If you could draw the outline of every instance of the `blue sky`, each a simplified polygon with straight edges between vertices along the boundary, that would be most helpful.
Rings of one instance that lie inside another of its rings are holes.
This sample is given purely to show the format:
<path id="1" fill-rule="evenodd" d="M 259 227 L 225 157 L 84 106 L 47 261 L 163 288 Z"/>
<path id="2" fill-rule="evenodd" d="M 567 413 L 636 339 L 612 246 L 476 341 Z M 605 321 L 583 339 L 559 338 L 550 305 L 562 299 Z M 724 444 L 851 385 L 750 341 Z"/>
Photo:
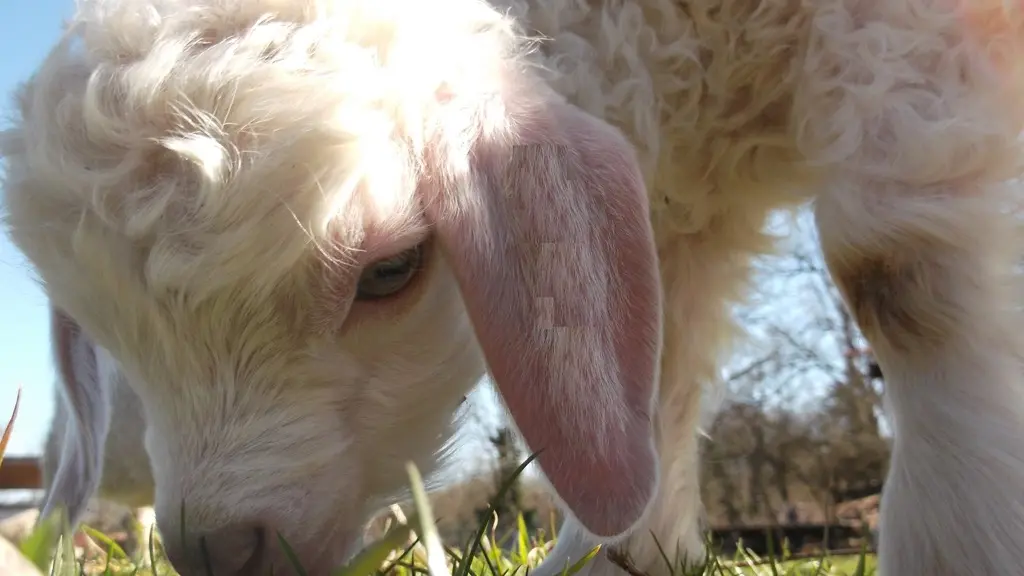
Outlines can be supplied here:
<path id="1" fill-rule="evenodd" d="M 46 302 L 23 255 L 3 235 L 0 239 L 0 360 L 0 420 L 5 421 L 14 403 L 18 385 L 23 386 L 22 402 L 18 421 L 8 449 L 10 455 L 37 453 L 41 448 L 52 412 L 52 393 L 54 376 L 48 342 L 49 331 Z M 36 0 L 30 3 L 0 2 L 0 54 L 6 55 L 0 62 L 0 113 L 4 127 L 8 124 L 10 95 L 13 89 L 33 71 L 59 36 L 62 19 L 69 17 L 73 8 L 73 0 Z"/>

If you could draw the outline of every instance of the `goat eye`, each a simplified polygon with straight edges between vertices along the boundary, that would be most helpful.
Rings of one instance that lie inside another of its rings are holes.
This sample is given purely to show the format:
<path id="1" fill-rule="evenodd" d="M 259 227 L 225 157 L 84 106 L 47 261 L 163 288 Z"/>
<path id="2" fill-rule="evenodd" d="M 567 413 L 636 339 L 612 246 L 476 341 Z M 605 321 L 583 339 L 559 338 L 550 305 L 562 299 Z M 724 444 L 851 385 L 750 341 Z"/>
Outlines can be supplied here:
<path id="1" fill-rule="evenodd" d="M 421 268 L 423 257 L 423 246 L 417 246 L 392 257 L 375 262 L 365 269 L 360 277 L 357 289 L 356 299 L 364 301 L 385 298 L 396 294 L 406 287 Z"/>

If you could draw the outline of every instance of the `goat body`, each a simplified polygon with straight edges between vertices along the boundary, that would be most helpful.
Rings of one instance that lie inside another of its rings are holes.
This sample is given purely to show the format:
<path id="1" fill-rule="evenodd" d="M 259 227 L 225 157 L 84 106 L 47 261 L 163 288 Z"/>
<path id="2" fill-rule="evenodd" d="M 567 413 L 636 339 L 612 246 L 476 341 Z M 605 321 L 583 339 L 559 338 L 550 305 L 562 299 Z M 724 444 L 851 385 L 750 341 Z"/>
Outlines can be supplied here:
<path id="1" fill-rule="evenodd" d="M 49 485 L 47 508 L 63 504 L 75 513 L 105 480 L 114 380 L 128 386 L 140 402 L 159 525 L 178 569 L 197 565 L 193 536 L 205 536 L 228 550 L 214 559 L 223 571 L 247 575 L 283 562 L 260 534 L 280 530 L 318 575 L 352 554 L 362 522 L 402 488 L 406 460 L 432 471 L 452 429 L 452 412 L 487 369 L 568 516 L 557 545 L 537 574 L 553 574 L 600 542 L 614 543 L 645 574 L 669 573 L 658 547 L 695 562 L 702 556 L 696 431 L 702 396 L 715 385 L 717 365 L 738 333 L 727 308 L 744 296 L 752 257 L 774 249 L 762 227 L 770 211 L 813 200 L 825 262 L 886 375 L 886 403 L 897 434 L 882 508 L 880 566 L 883 576 L 1012 574 L 1024 548 L 1024 406 L 1011 270 L 1017 252 L 1015 219 L 1003 211 L 1008 179 L 1020 175 L 1021 16 L 996 0 L 900 2 L 877 0 L 516 1 L 432 0 L 82 0 L 66 36 L 19 94 L 18 119 L 3 141 L 9 233 L 36 266 L 55 311 L 58 358 L 73 355 L 61 371 L 72 422 Z M 413 249 L 424 258 L 388 297 L 370 297 L 381 279 Z M 619 570 L 602 554 L 586 570 L 605 575 Z"/>

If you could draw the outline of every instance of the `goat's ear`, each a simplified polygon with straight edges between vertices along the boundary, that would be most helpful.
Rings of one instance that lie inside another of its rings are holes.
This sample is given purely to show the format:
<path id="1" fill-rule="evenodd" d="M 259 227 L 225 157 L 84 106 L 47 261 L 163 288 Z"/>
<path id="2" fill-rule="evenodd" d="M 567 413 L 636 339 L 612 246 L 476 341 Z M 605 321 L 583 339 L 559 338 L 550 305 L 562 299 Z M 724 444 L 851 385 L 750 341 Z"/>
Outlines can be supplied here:
<path id="1" fill-rule="evenodd" d="M 568 105 L 558 103 L 506 121 L 504 126 L 514 126 L 516 136 L 480 137 L 462 153 L 446 151 L 442 175 L 425 186 L 424 207 L 455 275 L 477 337 L 504 402 L 554 490 L 579 522 L 597 538 L 613 540 L 629 532 L 644 516 L 655 492 L 659 465 L 653 443 L 652 406 L 658 376 L 661 341 L 660 279 L 645 187 L 631 147 L 616 130 Z"/>
<path id="2" fill-rule="evenodd" d="M 51 307 L 51 333 L 63 405 L 56 413 L 58 417 L 67 417 L 54 478 L 49 480 L 41 516 L 47 516 L 59 507 L 64 508 L 72 525 L 76 524 L 89 501 L 98 489 L 101 479 L 105 444 L 110 425 L 111 403 L 109 386 L 100 371 L 94 346 L 75 321 L 60 310 Z"/>

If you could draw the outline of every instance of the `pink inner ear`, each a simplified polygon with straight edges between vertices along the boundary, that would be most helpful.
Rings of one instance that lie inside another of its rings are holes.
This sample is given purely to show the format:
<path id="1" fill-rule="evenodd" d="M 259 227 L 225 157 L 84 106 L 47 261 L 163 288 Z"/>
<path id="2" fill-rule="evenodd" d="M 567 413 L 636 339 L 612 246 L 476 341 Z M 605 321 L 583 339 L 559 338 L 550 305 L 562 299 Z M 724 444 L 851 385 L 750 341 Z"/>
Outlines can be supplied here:
<path id="1" fill-rule="evenodd" d="M 74 320 L 55 307 L 51 307 L 51 331 L 52 331 L 58 370 L 65 386 L 72 387 L 81 386 L 80 378 L 85 377 L 94 377 L 97 372 L 96 359 L 91 350 L 80 358 L 74 358 L 77 343 L 81 335 L 81 328 Z M 84 364 L 77 368 L 76 364 Z M 84 370 L 86 374 L 78 374 Z M 76 392 L 72 391 L 73 397 Z"/>
<path id="2" fill-rule="evenodd" d="M 658 461 L 652 442 L 651 412 L 658 371 L 661 314 L 657 263 L 645 191 L 628 144 L 608 127 L 567 106 L 551 117 L 528 123 L 535 140 L 510 148 L 498 145 L 478 146 L 474 157 L 472 198 L 455 198 L 459 209 L 444 209 L 445 201 L 425 203 L 452 264 L 477 336 L 499 391 L 531 450 L 542 451 L 537 460 L 555 490 L 583 526 L 599 537 L 615 537 L 629 531 L 641 518 L 655 491 Z"/>

